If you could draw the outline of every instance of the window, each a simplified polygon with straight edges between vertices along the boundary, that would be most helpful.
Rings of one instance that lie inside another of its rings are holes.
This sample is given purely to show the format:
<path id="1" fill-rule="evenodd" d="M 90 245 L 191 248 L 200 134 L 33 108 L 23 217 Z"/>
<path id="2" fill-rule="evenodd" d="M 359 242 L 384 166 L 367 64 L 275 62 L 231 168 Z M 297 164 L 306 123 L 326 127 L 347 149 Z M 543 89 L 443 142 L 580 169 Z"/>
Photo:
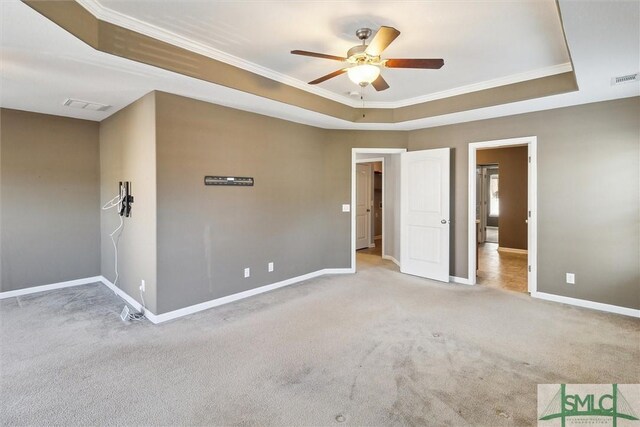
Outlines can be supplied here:
<path id="1" fill-rule="evenodd" d="M 499 184 L 499 175 L 495 174 L 491 174 L 489 182 L 489 215 L 493 217 L 499 217 L 499 190 L 498 192 Z"/>

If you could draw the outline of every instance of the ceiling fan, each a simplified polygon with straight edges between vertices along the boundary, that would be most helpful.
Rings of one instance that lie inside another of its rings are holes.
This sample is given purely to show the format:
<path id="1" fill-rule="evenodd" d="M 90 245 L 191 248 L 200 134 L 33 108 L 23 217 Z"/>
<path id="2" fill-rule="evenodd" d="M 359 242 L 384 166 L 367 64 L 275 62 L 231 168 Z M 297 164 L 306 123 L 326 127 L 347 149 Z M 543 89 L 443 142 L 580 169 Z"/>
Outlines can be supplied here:
<path id="1" fill-rule="evenodd" d="M 370 28 L 362 28 L 357 30 L 356 35 L 363 43 L 348 50 L 346 57 L 330 55 L 300 50 L 292 50 L 291 54 L 307 56 L 346 62 L 353 65 L 340 69 L 308 83 L 313 85 L 323 82 L 346 72 L 353 82 L 363 87 L 371 84 L 378 92 L 388 89 L 389 85 L 380 74 L 380 67 L 395 68 L 438 69 L 444 65 L 444 59 L 382 59 L 379 55 L 400 35 L 400 31 L 392 27 L 381 26 L 369 44 L 365 44 L 373 32 Z"/>

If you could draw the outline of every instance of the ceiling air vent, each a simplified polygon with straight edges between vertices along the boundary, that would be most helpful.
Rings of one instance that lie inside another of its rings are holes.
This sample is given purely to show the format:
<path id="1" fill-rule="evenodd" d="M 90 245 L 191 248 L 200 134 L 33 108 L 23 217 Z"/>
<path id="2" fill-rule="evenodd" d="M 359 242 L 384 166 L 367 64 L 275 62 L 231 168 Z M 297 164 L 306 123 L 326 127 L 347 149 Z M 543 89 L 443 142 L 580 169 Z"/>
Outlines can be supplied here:
<path id="1" fill-rule="evenodd" d="M 94 111 L 104 111 L 108 110 L 112 106 L 99 103 L 68 98 L 62 105 L 74 108 L 89 110 Z"/>
<path id="2" fill-rule="evenodd" d="M 633 73 L 635 74 L 631 74 L 622 76 L 614 77 L 610 80 L 612 85 L 616 85 L 633 82 L 640 81 L 639 73 Z"/>

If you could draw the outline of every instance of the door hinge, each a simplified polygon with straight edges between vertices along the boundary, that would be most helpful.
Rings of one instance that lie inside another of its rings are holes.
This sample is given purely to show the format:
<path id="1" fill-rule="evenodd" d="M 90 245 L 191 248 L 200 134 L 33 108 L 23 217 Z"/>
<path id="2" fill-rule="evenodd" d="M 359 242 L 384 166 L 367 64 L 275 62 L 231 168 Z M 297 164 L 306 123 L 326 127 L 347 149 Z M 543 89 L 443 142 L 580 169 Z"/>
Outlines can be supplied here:
<path id="1" fill-rule="evenodd" d="M 531 265 L 528 266 L 528 271 L 531 272 Z"/>
<path id="2" fill-rule="evenodd" d="M 531 218 L 531 212 L 529 209 L 528 213 L 528 217 Z"/>
<path id="3" fill-rule="evenodd" d="M 528 157 L 528 162 L 531 163 L 531 156 Z"/>

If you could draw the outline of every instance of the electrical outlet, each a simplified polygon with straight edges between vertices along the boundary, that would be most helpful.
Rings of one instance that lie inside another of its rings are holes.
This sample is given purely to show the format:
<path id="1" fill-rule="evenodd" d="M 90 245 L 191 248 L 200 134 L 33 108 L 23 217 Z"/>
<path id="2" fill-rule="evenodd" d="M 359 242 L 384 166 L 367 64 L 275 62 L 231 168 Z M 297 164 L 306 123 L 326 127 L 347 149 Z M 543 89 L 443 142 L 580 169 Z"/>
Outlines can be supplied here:
<path id="1" fill-rule="evenodd" d="M 274 264 L 273 262 L 269 262 L 268 265 L 268 272 L 273 272 L 274 270 Z"/>
<path id="2" fill-rule="evenodd" d="M 250 277 L 250 268 L 245 268 L 244 271 L 244 278 L 246 278 Z"/>
<path id="3" fill-rule="evenodd" d="M 126 305 L 125 305 L 120 315 L 120 316 L 123 322 L 124 321 L 128 320 L 130 312 L 129 307 Z"/>
<path id="4" fill-rule="evenodd" d="M 141 281 L 140 290 L 143 292 L 147 291 L 146 290 L 145 280 L 143 278 Z"/>
<path id="5" fill-rule="evenodd" d="M 350 204 L 343 204 L 342 207 L 342 212 L 350 212 L 350 206 L 351 208 Z"/>
<path id="6" fill-rule="evenodd" d="M 573 273 L 566 273 L 566 283 L 569 284 L 575 284 L 575 274 Z"/>

